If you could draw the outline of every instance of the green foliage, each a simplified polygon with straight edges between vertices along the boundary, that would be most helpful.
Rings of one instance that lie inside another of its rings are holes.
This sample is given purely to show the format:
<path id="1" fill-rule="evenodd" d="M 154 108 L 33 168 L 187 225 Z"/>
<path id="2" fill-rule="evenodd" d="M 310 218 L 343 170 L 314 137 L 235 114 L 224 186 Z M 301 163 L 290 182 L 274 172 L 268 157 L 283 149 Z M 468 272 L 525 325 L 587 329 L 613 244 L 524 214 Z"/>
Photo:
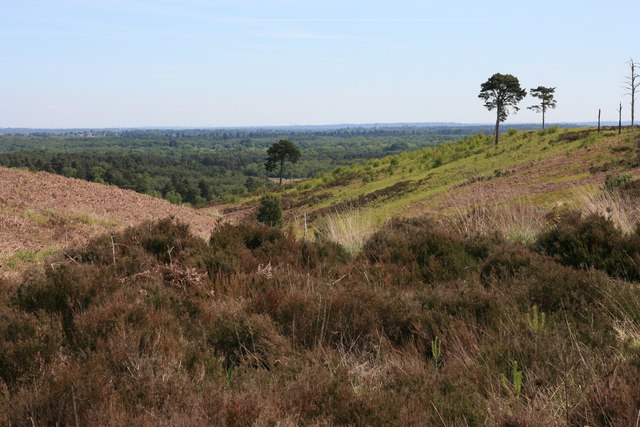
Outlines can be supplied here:
<path id="1" fill-rule="evenodd" d="M 495 144 L 498 144 L 499 123 L 505 121 L 509 115 L 510 111 L 517 112 L 519 109 L 517 105 L 526 95 L 526 90 L 522 89 L 518 80 L 514 75 L 496 73 L 481 85 L 481 90 L 478 96 L 484 101 L 484 105 L 489 111 L 496 110 L 497 116 L 495 134 Z"/>
<path id="2" fill-rule="evenodd" d="M 257 220 L 261 223 L 274 227 L 282 227 L 283 224 L 282 219 L 282 200 L 280 196 L 276 195 L 267 195 L 261 198 L 260 205 L 257 215 Z"/>
<path id="3" fill-rule="evenodd" d="M 167 192 L 165 196 L 164 196 L 166 200 L 173 204 L 178 204 L 178 205 L 182 203 L 182 196 L 178 193 L 177 192 L 172 190 L 172 191 Z"/>
<path id="4" fill-rule="evenodd" d="M 548 109 L 555 109 L 557 103 L 554 97 L 556 87 L 551 87 L 537 86 L 539 87 L 530 89 L 530 94 L 531 96 L 539 99 L 539 104 L 528 107 L 529 109 L 542 114 L 542 128 L 545 129 L 545 114 Z"/>
<path id="5" fill-rule="evenodd" d="M 534 304 L 531 311 L 527 312 L 527 322 L 530 328 L 534 333 L 538 334 L 542 332 L 545 326 L 546 320 L 546 315 L 543 311 L 539 310 L 538 304 Z"/>
<path id="6" fill-rule="evenodd" d="M 504 389 L 508 392 L 513 395 L 514 398 L 518 399 L 521 395 L 523 383 L 523 372 L 519 368 L 518 363 L 515 359 L 511 364 L 511 369 L 509 377 L 503 373 L 501 376 L 501 383 Z"/>
<path id="7" fill-rule="evenodd" d="M 436 365 L 437 366 L 439 365 L 441 361 L 442 351 L 442 343 L 439 337 L 437 335 L 431 342 L 431 351 L 432 359 Z"/>
<path id="8" fill-rule="evenodd" d="M 282 183 L 285 162 L 296 163 L 301 156 L 301 153 L 297 146 L 289 140 L 283 139 L 269 147 L 267 151 L 267 156 L 265 162 L 265 168 L 268 173 L 279 168 L 278 176 L 280 181 L 280 186 Z"/>
<path id="9" fill-rule="evenodd" d="M 239 196 L 259 188 L 247 189 L 247 179 L 253 177 L 258 185 L 265 183 L 264 157 L 274 140 L 285 139 L 295 140 L 297 145 L 304 153 L 297 163 L 288 165 L 285 175 L 295 178 L 313 177 L 342 165 L 350 165 L 355 161 L 377 158 L 457 139 L 487 129 L 481 126 L 410 127 L 356 128 L 321 130 L 179 130 L 93 131 L 89 135 L 81 132 L 24 134 L 4 134 L 0 128 L 0 165 L 44 171 L 112 185 L 163 198 L 173 198 L 176 192 L 182 198 L 181 202 L 195 205 L 227 196 Z"/>
<path id="10" fill-rule="evenodd" d="M 552 214 L 550 218 L 551 222 L 547 230 L 540 234 L 535 244 L 539 251 L 554 257 L 563 264 L 577 268 L 593 268 L 604 271 L 611 275 L 630 280 L 640 280 L 640 233 L 626 235 L 620 230 L 616 228 L 611 220 L 594 214 L 584 217 L 577 211 L 560 211 Z"/>
<path id="11" fill-rule="evenodd" d="M 633 180 L 633 176 L 629 174 L 624 173 L 620 174 L 613 175 L 608 173 L 605 178 L 605 189 L 609 191 L 613 191 L 619 189 L 624 189 L 630 186 L 630 185 Z"/>
<path id="12" fill-rule="evenodd" d="M 484 106 L 490 111 L 497 109 L 498 121 L 502 122 L 506 120 L 510 111 L 516 112 L 520 109 L 516 106 L 526 95 L 526 91 L 520 87 L 519 81 L 514 75 L 496 73 L 481 85 L 481 90 L 479 96 L 484 102 Z"/>

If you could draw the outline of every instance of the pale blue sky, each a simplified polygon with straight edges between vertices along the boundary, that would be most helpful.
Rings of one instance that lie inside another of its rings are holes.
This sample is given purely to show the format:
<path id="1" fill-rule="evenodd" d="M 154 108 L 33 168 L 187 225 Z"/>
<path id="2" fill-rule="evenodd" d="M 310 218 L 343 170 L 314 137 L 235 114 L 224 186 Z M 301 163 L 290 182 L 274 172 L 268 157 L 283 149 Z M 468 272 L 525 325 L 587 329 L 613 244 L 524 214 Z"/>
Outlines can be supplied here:
<path id="1" fill-rule="evenodd" d="M 540 85 L 557 86 L 558 109 L 549 113 L 548 121 L 593 121 L 602 107 L 604 120 L 617 120 L 616 106 L 621 100 L 628 116 L 628 100 L 622 87 L 630 56 L 640 60 L 640 0 L 443 1 L 255 0 L 0 0 L 0 127 L 68 127 L 225 126 L 446 121 L 491 123 L 495 115 L 485 110 L 477 96 L 481 83 L 495 72 L 515 74 L 526 89 Z M 524 108 L 534 101 L 527 96 L 518 115 L 510 118 L 510 122 L 535 122 L 540 117 Z"/>

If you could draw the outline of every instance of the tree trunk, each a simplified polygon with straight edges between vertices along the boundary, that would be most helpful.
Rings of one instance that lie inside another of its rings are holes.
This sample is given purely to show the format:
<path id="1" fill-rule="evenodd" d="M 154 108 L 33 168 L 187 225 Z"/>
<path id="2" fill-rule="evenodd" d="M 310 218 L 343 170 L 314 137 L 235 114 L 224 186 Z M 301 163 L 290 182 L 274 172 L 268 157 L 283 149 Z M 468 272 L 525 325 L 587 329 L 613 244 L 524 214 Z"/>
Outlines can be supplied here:
<path id="1" fill-rule="evenodd" d="M 620 102 L 619 109 L 619 120 L 618 133 L 621 134 L 622 123 L 621 119 L 622 115 L 622 105 Z"/>
<path id="2" fill-rule="evenodd" d="M 281 188 L 282 184 L 283 175 L 284 167 L 284 159 L 282 159 L 280 163 L 279 181 L 279 185 Z"/>
<path id="3" fill-rule="evenodd" d="M 543 104 L 542 111 L 542 128 L 544 131 L 545 127 L 545 111 L 546 109 L 544 105 Z"/>
<path id="4" fill-rule="evenodd" d="M 631 63 L 631 117 L 631 127 L 633 130 L 634 124 L 635 99 L 636 83 L 635 84 L 636 78 L 635 69 L 636 65 L 632 58 Z"/>
<path id="5" fill-rule="evenodd" d="M 601 110 L 602 109 L 599 109 L 598 116 L 598 133 L 600 133 L 601 126 L 600 126 Z"/>
<path id="6" fill-rule="evenodd" d="M 500 106 L 498 106 L 496 110 L 497 110 L 497 115 L 495 129 L 495 134 L 494 143 L 497 147 L 499 139 L 499 134 L 500 114 Z"/>
<path id="7" fill-rule="evenodd" d="M 631 128 L 635 127 L 634 126 L 634 113 L 635 107 L 634 109 L 635 99 L 635 89 L 632 89 L 631 96 Z M 634 81 L 635 83 L 635 78 Z"/>

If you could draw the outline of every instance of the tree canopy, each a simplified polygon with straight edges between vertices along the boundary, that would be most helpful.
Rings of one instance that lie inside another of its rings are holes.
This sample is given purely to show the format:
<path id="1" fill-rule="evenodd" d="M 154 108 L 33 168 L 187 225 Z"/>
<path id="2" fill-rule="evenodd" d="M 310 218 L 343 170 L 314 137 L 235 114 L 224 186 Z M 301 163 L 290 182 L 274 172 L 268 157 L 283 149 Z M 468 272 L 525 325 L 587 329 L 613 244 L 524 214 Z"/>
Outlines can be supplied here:
<path id="1" fill-rule="evenodd" d="M 269 172 L 276 170 L 279 166 L 279 183 L 281 186 L 284 172 L 284 165 L 286 161 L 293 163 L 297 162 L 301 156 L 300 150 L 298 148 L 294 143 L 287 139 L 283 139 L 272 145 L 267 151 L 267 157 L 265 161 L 265 169 Z"/>
<path id="2" fill-rule="evenodd" d="M 499 135 L 499 124 L 506 120 L 511 111 L 516 112 L 520 109 L 516 106 L 526 95 L 526 90 L 521 88 L 518 78 L 510 74 L 503 74 L 497 73 L 492 76 L 484 83 L 482 83 L 480 93 L 478 97 L 484 100 L 484 105 L 489 111 L 496 110 L 495 143 L 497 146 Z"/>
<path id="3" fill-rule="evenodd" d="M 530 95 L 540 100 L 539 104 L 528 107 L 528 109 L 532 110 L 538 113 L 542 113 L 542 128 L 545 129 L 545 114 L 548 109 L 554 109 L 557 103 L 554 97 L 556 87 L 537 86 L 539 87 L 530 89 Z"/>

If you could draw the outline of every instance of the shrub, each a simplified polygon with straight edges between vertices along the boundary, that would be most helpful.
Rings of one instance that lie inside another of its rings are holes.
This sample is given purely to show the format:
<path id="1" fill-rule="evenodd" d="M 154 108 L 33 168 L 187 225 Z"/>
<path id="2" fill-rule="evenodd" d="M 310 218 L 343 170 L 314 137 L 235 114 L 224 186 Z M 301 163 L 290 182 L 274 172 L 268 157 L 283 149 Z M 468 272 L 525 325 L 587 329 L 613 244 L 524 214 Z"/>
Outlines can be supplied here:
<path id="1" fill-rule="evenodd" d="M 539 251 L 554 257 L 562 264 L 578 268 L 595 268 L 606 272 L 611 275 L 630 280 L 640 280 L 640 271 L 638 262 L 640 258 L 640 234 L 636 233 L 630 236 L 626 236 L 614 226 L 612 221 L 601 216 L 592 214 L 584 218 L 578 211 L 560 211 L 553 214 L 552 223 L 537 239 L 535 246 Z"/>
<path id="2" fill-rule="evenodd" d="M 39 372 L 46 364 L 51 362 L 60 348 L 63 338 L 58 322 L 44 315 L 39 322 L 35 317 L 8 309 L 0 309 L 0 369 L 0 379 L 11 386 L 20 380 L 37 378 Z"/>
<path id="3" fill-rule="evenodd" d="M 628 174 L 616 174 L 618 175 L 607 174 L 605 178 L 605 189 L 609 191 L 613 191 L 617 189 L 624 189 L 628 187 L 633 180 L 632 176 Z"/>
<path id="4" fill-rule="evenodd" d="M 68 341 L 72 343 L 74 339 L 74 317 L 86 309 L 96 296 L 101 287 L 114 282 L 104 271 L 95 266 L 79 264 L 81 265 L 63 266 L 57 269 L 48 269 L 44 277 L 36 277 L 20 286 L 13 298 L 13 302 L 16 307 L 27 312 L 35 312 L 40 310 L 50 313 L 60 315 L 62 322 L 62 327 Z"/>
<path id="5" fill-rule="evenodd" d="M 80 262 L 105 266 L 112 266 L 121 275 L 130 275 L 150 269 L 159 262 L 165 264 L 174 263 L 187 266 L 203 268 L 206 264 L 209 253 L 206 242 L 190 233 L 188 225 L 170 218 L 166 218 L 153 222 L 146 222 L 134 227 L 130 227 L 123 231 L 114 235 L 104 235 L 93 240 L 83 248 L 70 251 L 69 255 L 74 259 Z"/>
<path id="6" fill-rule="evenodd" d="M 640 401 L 640 328 L 640 290 L 636 284 L 613 279 L 600 272 L 577 270 L 527 246 L 487 237 L 466 238 L 431 220 L 393 220 L 366 243 L 363 252 L 352 260 L 337 243 L 299 241 L 279 229 L 259 224 L 220 225 L 211 237 L 209 246 L 172 220 L 146 224 L 94 240 L 81 249 L 70 250 L 52 266 L 36 268 L 14 283 L 0 279 L 5 291 L 0 297 L 0 425 L 279 425 L 565 425 L 634 425 Z M 203 262 L 213 269 L 214 279 L 201 286 L 177 288 L 166 277 Z M 593 220 L 592 234 L 606 236 L 595 240 L 600 246 L 608 238 L 631 254 L 640 252 L 637 235 L 616 237 L 605 222 Z M 578 241 L 587 240 L 577 232 L 589 218 L 575 217 L 566 225 L 559 216 L 550 228 L 574 226 Z M 268 279 L 256 268 L 271 262 L 273 275 Z"/>
<path id="7" fill-rule="evenodd" d="M 363 247 L 363 253 L 370 262 L 385 265 L 398 265 L 415 279 L 427 282 L 450 280 L 465 277 L 478 263 L 478 259 L 486 255 L 486 249 L 483 244 L 476 240 L 465 241 L 461 236 L 428 220 L 410 220 L 402 221 L 394 220 L 384 228 L 373 235 Z"/>
<path id="8" fill-rule="evenodd" d="M 225 369 L 233 369 L 238 367 L 244 362 L 248 363 L 257 367 L 269 369 L 276 363 L 280 363 L 287 350 L 288 344 L 277 332 L 272 322 L 268 317 L 259 315 L 248 315 L 238 310 L 222 308 L 206 327 L 207 343 L 211 345 L 214 352 L 223 357 Z"/>
<path id="9" fill-rule="evenodd" d="M 273 195 L 267 195 L 262 198 L 257 216 L 257 220 L 261 223 L 274 227 L 282 227 L 282 201 L 280 197 Z"/>
<path id="10" fill-rule="evenodd" d="M 211 256 L 207 267 L 211 278 L 220 273 L 229 275 L 240 272 L 254 272 L 260 264 L 265 265 L 269 263 L 274 267 L 288 265 L 305 270 L 326 269 L 331 270 L 345 263 L 348 259 L 348 255 L 344 249 L 335 243 L 321 241 L 312 243 L 298 241 L 286 234 L 280 229 L 259 224 L 240 223 L 236 225 L 226 224 L 222 225 L 215 230 L 210 239 Z"/>

